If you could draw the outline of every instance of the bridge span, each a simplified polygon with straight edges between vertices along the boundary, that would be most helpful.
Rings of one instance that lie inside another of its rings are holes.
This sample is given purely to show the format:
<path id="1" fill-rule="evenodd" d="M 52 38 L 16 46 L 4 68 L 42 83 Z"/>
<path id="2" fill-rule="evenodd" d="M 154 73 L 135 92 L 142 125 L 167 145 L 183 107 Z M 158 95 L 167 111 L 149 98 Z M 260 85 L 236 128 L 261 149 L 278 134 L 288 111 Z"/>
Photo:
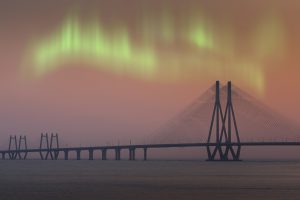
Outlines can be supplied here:
<path id="1" fill-rule="evenodd" d="M 26 159 L 29 152 L 30 153 L 39 153 L 42 160 L 46 160 L 48 159 L 55 160 L 59 159 L 59 155 L 63 154 L 63 159 L 69 160 L 69 152 L 76 152 L 76 160 L 82 160 L 82 151 L 87 151 L 89 160 L 94 160 L 94 151 L 101 151 L 102 160 L 107 160 L 107 152 L 111 150 L 115 152 L 115 160 L 121 160 L 121 152 L 125 150 L 129 152 L 129 160 L 136 160 L 136 150 L 143 150 L 143 159 L 147 161 L 147 152 L 149 149 L 166 148 L 177 148 L 202 147 L 206 149 L 207 153 L 208 161 L 213 161 L 217 160 L 222 161 L 239 161 L 240 159 L 241 148 L 247 146 L 300 146 L 300 141 L 284 141 L 279 142 L 271 141 L 255 141 L 249 142 L 241 141 L 232 100 L 231 82 L 228 82 L 227 89 L 227 100 L 224 111 L 222 108 L 222 104 L 220 100 L 220 84 L 219 81 L 216 82 L 214 103 L 207 141 L 198 143 L 171 143 L 149 144 L 114 145 L 85 147 L 59 147 L 58 133 L 54 134 L 52 132 L 50 140 L 47 133 L 41 135 L 39 148 L 28 148 L 27 143 L 26 136 L 20 136 L 19 141 L 16 136 L 10 136 L 9 145 L 8 150 L 0 150 L 0 153 L 3 159 L 8 159 L 12 160 L 19 159 Z"/>
<path id="2" fill-rule="evenodd" d="M 51 148 L 53 149 L 43 148 L 12 150 L 4 150 L 0 151 L 3 160 L 8 159 L 14 160 L 17 159 L 26 159 L 28 153 L 38 153 L 41 155 L 41 159 L 45 160 L 50 159 L 55 160 L 59 159 L 59 155 L 64 154 L 62 159 L 67 160 L 69 159 L 69 152 L 76 152 L 76 160 L 82 160 L 81 153 L 86 150 L 89 154 L 89 160 L 95 160 L 94 153 L 96 151 L 102 151 L 102 160 L 107 160 L 107 151 L 112 150 L 115 152 L 115 160 L 121 160 L 121 151 L 128 151 L 129 155 L 129 160 L 136 160 L 135 154 L 136 150 L 140 149 L 144 151 L 143 158 L 145 160 L 147 160 L 147 152 L 149 149 L 166 148 L 181 148 L 198 147 L 202 147 L 206 148 L 218 146 L 224 147 L 237 146 L 300 146 L 300 142 L 241 142 L 239 143 L 230 143 L 232 144 L 224 143 L 219 144 L 215 143 L 182 143 L 160 144 L 148 144 L 126 145 L 115 145 L 103 146 L 83 147 Z"/>

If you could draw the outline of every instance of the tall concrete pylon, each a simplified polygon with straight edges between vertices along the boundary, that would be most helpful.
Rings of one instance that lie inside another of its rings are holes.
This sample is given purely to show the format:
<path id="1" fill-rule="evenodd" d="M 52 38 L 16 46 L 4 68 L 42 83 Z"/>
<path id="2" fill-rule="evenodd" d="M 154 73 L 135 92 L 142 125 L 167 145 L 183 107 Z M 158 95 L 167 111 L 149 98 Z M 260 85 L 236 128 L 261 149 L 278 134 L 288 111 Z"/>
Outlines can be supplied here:
<path id="1" fill-rule="evenodd" d="M 225 112 L 223 112 L 221 103 L 220 98 L 220 82 L 216 80 L 215 102 L 211 120 L 208 138 L 207 141 L 208 145 L 207 147 L 208 161 L 228 161 L 230 160 L 235 161 L 239 161 L 241 147 L 238 129 L 232 102 L 231 82 L 229 81 L 227 85 L 227 101 L 226 105 Z M 235 145 L 233 143 L 233 135 L 236 138 Z M 215 134 L 212 133 L 215 132 Z M 237 146 L 237 148 L 234 147 Z"/>

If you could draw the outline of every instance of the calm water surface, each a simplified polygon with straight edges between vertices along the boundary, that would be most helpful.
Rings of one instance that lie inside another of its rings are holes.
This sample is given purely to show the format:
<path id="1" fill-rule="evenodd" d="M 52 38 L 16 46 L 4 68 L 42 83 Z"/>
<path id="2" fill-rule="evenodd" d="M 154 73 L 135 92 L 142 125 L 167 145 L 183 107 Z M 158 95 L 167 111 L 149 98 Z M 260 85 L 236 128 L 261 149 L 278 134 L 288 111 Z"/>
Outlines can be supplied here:
<path id="1" fill-rule="evenodd" d="M 0 200 L 36 200 L 60 199 L 77 200 L 96 200 L 100 199 L 107 200 L 114 199 L 161 200 L 198 199 L 208 200 L 212 199 L 233 200 L 267 200 L 271 199 L 294 200 L 300 200 L 300 162 L 260 162 L 256 161 L 230 162 L 179 161 L 96 161 L 98 160 L 90 161 L 85 160 L 79 161 L 62 161 L 64 160 L 52 161 L 29 160 L 23 161 L 10 161 L 0 161 Z"/>

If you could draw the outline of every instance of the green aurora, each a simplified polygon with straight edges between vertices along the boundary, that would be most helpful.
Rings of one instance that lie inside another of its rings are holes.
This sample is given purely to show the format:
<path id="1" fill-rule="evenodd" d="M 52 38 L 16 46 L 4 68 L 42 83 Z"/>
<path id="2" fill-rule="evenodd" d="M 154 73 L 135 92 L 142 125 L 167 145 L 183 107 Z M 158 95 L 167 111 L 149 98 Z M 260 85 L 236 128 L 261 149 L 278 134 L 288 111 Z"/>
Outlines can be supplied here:
<path id="1" fill-rule="evenodd" d="M 54 67 L 58 67 L 60 62 L 62 59 L 82 56 L 100 64 L 109 64 L 109 67 L 116 71 L 127 71 L 134 74 L 150 76 L 155 72 L 157 62 L 154 49 L 134 47 L 128 33 L 125 28 L 120 28 L 111 35 L 105 32 L 102 26 L 95 23 L 90 26 L 83 29 L 75 18 L 68 18 L 64 23 L 62 29 L 51 38 L 42 42 L 35 48 L 33 61 L 35 65 L 35 71 L 37 75 L 42 75 L 54 69 Z"/>
<path id="2" fill-rule="evenodd" d="M 284 28 L 276 16 L 270 15 L 260 21 L 252 34 L 248 36 L 250 42 L 245 41 L 253 52 L 249 55 L 239 55 L 233 36 L 234 32 L 228 29 L 221 32 L 205 19 L 193 19 L 180 29 L 176 29 L 177 23 L 170 14 L 162 15 L 161 20 L 156 20 L 149 18 L 141 19 L 142 24 L 138 27 L 139 33 L 134 35 L 132 30 L 126 24 L 107 27 L 95 20 L 90 23 L 83 23 L 74 15 L 66 17 L 60 28 L 44 39 L 38 39 L 35 43 L 30 45 L 29 66 L 31 66 L 30 71 L 37 77 L 41 77 L 64 66 L 67 62 L 78 59 L 82 59 L 91 66 L 118 74 L 123 74 L 147 80 L 155 80 L 160 79 L 168 81 L 193 80 L 203 77 L 242 79 L 259 93 L 264 91 L 264 70 L 263 63 L 267 58 L 276 56 L 284 50 Z M 228 75 L 230 70 L 231 77 L 223 77 Z"/>

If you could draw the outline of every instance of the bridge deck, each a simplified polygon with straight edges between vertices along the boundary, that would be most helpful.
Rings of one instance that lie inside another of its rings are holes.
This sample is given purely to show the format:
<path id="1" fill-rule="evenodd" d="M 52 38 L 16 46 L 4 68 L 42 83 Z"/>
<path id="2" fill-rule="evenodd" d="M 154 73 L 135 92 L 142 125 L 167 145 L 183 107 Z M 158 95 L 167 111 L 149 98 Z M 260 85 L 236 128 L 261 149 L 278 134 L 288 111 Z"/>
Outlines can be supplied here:
<path id="1" fill-rule="evenodd" d="M 124 149 L 129 149 L 160 148 L 176 148 L 197 147 L 217 146 L 217 143 L 173 143 L 175 144 L 170 143 L 168 144 L 149 144 L 127 145 L 121 145 L 101 146 L 79 147 L 72 147 L 54 148 L 50 149 L 53 151 L 62 151 L 93 150 Z M 285 146 L 300 146 L 300 142 L 243 142 L 239 143 L 231 143 L 232 146 Z M 0 153 L 4 153 L 23 152 L 45 152 L 50 150 L 44 148 L 45 149 L 34 148 L 36 149 L 32 149 L 10 150 L 0 150 Z M 222 146 L 226 146 L 228 144 L 224 143 L 219 144 Z"/>

